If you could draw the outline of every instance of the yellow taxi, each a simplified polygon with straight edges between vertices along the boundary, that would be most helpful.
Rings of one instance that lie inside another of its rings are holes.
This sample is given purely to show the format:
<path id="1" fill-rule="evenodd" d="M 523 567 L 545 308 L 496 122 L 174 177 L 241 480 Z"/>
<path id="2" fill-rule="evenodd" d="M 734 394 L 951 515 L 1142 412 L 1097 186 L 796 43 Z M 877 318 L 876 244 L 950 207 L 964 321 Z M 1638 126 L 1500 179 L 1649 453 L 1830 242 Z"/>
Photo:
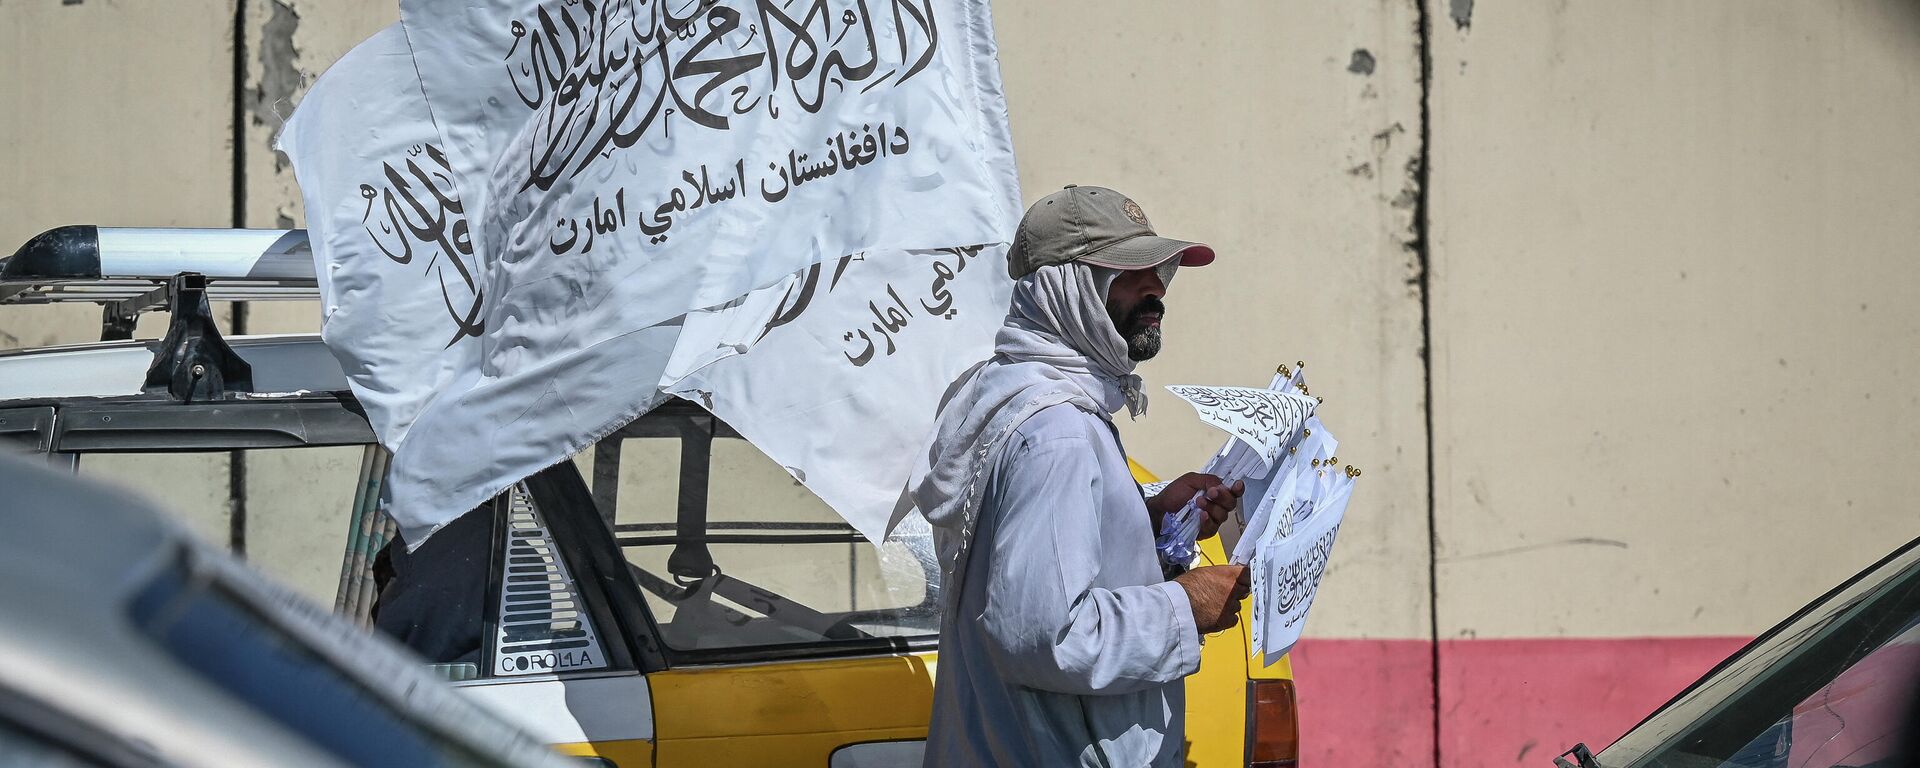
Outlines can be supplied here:
<path id="1" fill-rule="evenodd" d="M 938 655 L 939 571 L 925 522 L 911 521 L 880 547 L 869 543 L 722 422 L 692 405 L 674 403 L 655 410 L 577 459 L 536 476 L 494 504 L 484 647 L 456 685 L 499 709 L 520 715 L 561 750 L 623 766 L 915 766 L 922 758 Z M 1248 658 L 1245 626 L 1208 638 L 1200 672 L 1188 680 L 1188 762 L 1198 766 L 1294 766 L 1297 749 L 1290 667 Z M 464 555 L 428 552 L 439 536 L 422 548 L 435 569 Z M 375 619 L 403 635 L 413 619 Z M 1209 541 L 1202 557 L 1224 563 L 1217 541 Z M 442 662 L 455 658 L 459 648 L 435 653 Z M 1155 478 L 1136 466 L 1141 482 Z"/>

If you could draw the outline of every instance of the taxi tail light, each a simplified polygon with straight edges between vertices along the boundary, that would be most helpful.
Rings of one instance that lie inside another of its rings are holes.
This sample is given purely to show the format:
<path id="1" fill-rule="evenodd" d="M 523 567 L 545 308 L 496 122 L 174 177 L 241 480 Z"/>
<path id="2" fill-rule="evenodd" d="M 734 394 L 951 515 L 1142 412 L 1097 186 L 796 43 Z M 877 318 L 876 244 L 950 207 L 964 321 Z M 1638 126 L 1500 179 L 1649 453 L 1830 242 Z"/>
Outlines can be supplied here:
<path id="1" fill-rule="evenodd" d="M 1245 755 L 1248 768 L 1293 768 L 1298 765 L 1299 748 L 1297 712 L 1293 682 L 1289 680 L 1253 680 L 1248 683 L 1246 742 Z"/>

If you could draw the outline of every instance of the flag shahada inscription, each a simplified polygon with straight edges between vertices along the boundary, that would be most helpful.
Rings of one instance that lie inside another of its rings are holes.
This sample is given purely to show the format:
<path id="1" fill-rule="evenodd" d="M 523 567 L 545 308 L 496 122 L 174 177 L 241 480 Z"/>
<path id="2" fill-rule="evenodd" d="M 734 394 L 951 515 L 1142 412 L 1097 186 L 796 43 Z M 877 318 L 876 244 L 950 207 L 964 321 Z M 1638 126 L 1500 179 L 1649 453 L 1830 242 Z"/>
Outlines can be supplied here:
<path id="1" fill-rule="evenodd" d="M 479 338 L 486 329 L 481 314 L 485 303 L 467 216 L 450 164 L 443 150 L 433 143 L 409 146 L 405 157 L 382 164 L 380 178 L 358 186 L 365 205 L 360 224 L 379 252 L 396 264 L 413 266 L 436 279 L 453 332 L 445 346 L 449 348 L 466 338 Z M 420 265 L 415 265 L 416 257 L 424 255 Z"/>
<path id="2" fill-rule="evenodd" d="M 1311 397 L 1265 389 L 1176 385 L 1166 389 L 1194 406 L 1203 420 L 1233 435 L 1258 453 L 1265 466 L 1272 467 L 1286 448 L 1298 437 L 1317 404 Z"/>
<path id="3" fill-rule="evenodd" d="M 653 134 L 669 139 L 676 123 L 687 129 L 730 130 L 741 116 L 762 114 L 769 120 L 817 114 L 835 97 L 905 84 L 929 67 L 939 50 L 941 30 L 934 0 L 837 0 L 736 2 L 651 0 L 580 0 L 539 4 L 529 16 L 509 21 L 510 43 L 502 62 L 518 101 L 534 112 L 521 188 L 551 189 L 558 180 L 574 177 Z M 828 139 L 842 161 L 852 156 L 844 139 Z M 871 156 L 876 148 L 869 141 L 864 154 Z"/>

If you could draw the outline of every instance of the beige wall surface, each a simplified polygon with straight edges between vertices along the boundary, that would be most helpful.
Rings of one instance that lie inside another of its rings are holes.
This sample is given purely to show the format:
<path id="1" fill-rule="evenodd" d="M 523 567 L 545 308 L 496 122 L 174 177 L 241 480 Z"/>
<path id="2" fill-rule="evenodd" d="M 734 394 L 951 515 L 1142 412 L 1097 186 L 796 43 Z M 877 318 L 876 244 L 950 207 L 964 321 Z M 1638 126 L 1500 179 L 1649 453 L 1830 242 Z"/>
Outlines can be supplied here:
<path id="1" fill-rule="evenodd" d="M 180 0 L 176 2 L 131 4 L 34 2 L 0 4 L 0 72 L 12 73 L 0 79 L 0 177 L 8 180 L 0 198 L 0 255 L 8 254 L 35 234 L 59 225 L 105 223 L 127 226 L 230 226 L 233 167 L 231 162 L 233 1 L 229 0 Z M 99 309 L 69 305 L 61 308 L 0 308 L 0 349 L 92 341 L 100 338 Z M 143 335 L 159 335 L 165 324 L 148 321 L 139 328 Z"/>
<path id="2" fill-rule="evenodd" d="M 1480 6 L 1466 30 L 1445 23 L 1434 35 L 1432 228 L 1434 381 L 1440 637 L 1752 635 L 1920 531 L 1920 477 L 1909 469 L 1920 450 L 1920 261 L 1920 143 L 1920 5 L 1908 2 L 1665 3 L 1519 3 Z"/>

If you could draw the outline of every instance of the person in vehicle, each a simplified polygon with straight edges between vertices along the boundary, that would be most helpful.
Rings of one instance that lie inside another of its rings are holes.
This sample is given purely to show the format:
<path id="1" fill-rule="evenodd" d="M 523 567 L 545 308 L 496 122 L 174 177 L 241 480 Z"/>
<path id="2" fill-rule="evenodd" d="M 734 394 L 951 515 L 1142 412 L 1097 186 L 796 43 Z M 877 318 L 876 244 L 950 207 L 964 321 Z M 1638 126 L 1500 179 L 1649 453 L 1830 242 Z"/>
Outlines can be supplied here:
<path id="1" fill-rule="evenodd" d="M 453 520 L 412 552 L 397 538 L 378 551 L 373 566 L 377 597 L 370 614 L 375 627 L 433 663 L 482 663 L 489 564 L 492 544 L 492 501 Z"/>
<path id="2" fill-rule="evenodd" d="M 1160 518 L 1199 494 L 1206 517 L 1201 535 L 1209 537 L 1236 506 L 1243 487 L 1225 488 L 1217 477 L 1189 473 L 1149 501 L 1135 483 L 1111 415 L 1124 408 L 1137 417 L 1147 404 L 1135 366 L 1160 351 L 1165 289 L 1177 267 L 1208 265 L 1215 255 L 1207 245 L 1158 237 L 1137 203 L 1110 189 L 1074 185 L 1034 203 L 1018 227 L 1008 259 L 1015 287 L 1007 321 L 997 336 L 994 356 L 963 374 L 943 406 L 925 462 L 909 484 L 910 497 L 932 525 L 948 582 L 926 765 L 1179 765 L 1183 760 L 1184 678 L 1199 670 L 1201 635 L 1232 627 L 1249 584 L 1243 566 L 1211 566 L 1185 571 L 1169 581 L 1154 542 Z"/>

